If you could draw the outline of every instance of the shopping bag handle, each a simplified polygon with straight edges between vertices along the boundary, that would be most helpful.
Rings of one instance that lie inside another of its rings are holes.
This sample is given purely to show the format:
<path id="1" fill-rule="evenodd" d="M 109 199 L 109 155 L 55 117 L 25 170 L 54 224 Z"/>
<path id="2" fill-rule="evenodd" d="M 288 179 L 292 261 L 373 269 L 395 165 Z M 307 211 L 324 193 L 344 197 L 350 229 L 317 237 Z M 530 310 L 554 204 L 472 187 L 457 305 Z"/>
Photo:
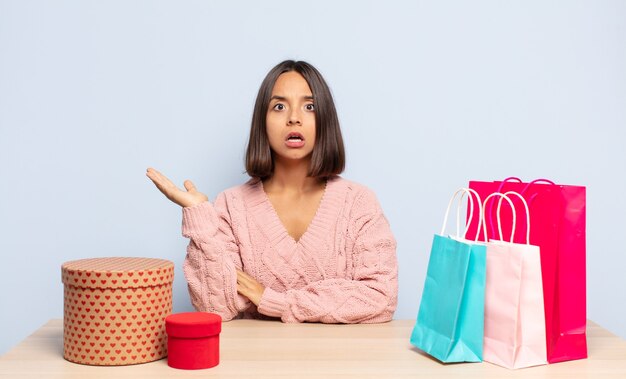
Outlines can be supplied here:
<path id="1" fill-rule="evenodd" d="M 548 179 L 542 178 L 538 179 L 536 179 L 528 183 L 522 191 L 521 193 L 524 194 L 532 184 L 540 183 L 551 184 L 549 185 L 554 185 L 556 184 L 552 181 Z"/>
<path id="2" fill-rule="evenodd" d="M 469 211 L 473 214 L 473 208 L 474 200 L 472 197 L 472 192 L 476 197 L 480 207 L 481 205 L 480 197 L 477 192 L 473 189 L 465 188 L 466 191 L 462 191 L 462 193 L 458 201 L 457 207 L 456 230 L 456 237 L 460 236 L 461 209 L 462 204 L 466 194 L 468 197 L 468 202 L 470 203 L 470 207 Z M 466 238 L 467 233 L 472 220 L 473 216 L 469 216 L 465 226 L 465 230 L 463 234 L 463 238 Z M 479 207 L 479 211 L 478 215 L 479 219 L 478 230 L 479 230 L 482 222 L 480 210 L 481 208 Z M 474 240 L 477 241 L 477 239 Z"/>
<path id="3" fill-rule="evenodd" d="M 512 227 L 510 239 L 510 242 L 513 243 L 516 225 L 516 217 L 514 205 L 508 196 L 499 192 L 497 192 L 489 195 L 484 201 L 482 206 L 483 216 L 482 214 L 483 221 L 486 221 L 486 216 L 484 212 L 487 204 L 492 197 L 498 196 L 507 201 L 513 210 L 512 215 Z M 499 235 L 499 240 L 503 240 L 503 236 L 502 229 L 500 213 L 500 203 L 497 212 L 497 220 Z M 483 230 L 485 242 L 489 241 L 486 225 L 486 222 L 483 222 Z"/>
<path id="4" fill-rule="evenodd" d="M 530 223 L 529 208 L 527 203 L 525 199 L 518 193 L 514 191 L 509 191 L 503 194 L 506 196 L 514 195 L 516 196 L 521 200 L 524 206 L 526 218 L 526 244 L 529 245 L 530 243 Z M 499 216 L 500 212 L 500 211 L 503 198 L 500 198 L 498 203 L 498 207 L 497 210 Z M 513 209 L 513 213 L 517 213 L 514 207 Z"/>
<path id="5" fill-rule="evenodd" d="M 457 230 L 456 237 L 459 238 L 460 211 L 459 211 L 461 203 L 465 195 L 468 195 L 470 208 L 469 215 L 463 235 L 463 238 L 465 238 L 473 217 L 474 201 L 472 194 L 476 197 L 479 211 L 477 231 L 480 230 L 483 219 L 482 203 L 479 194 L 475 190 L 468 188 L 460 188 L 454 193 L 449 202 L 446 211 L 440 235 L 444 235 L 448 219 L 450 209 L 456 197 L 461 193 L 462 193 L 457 206 Z M 478 239 L 479 233 L 476 233 L 475 241 L 479 240 Z"/>
<path id="6" fill-rule="evenodd" d="M 524 194 L 532 184 L 538 183 L 542 183 L 554 185 L 556 184 L 552 181 L 548 179 L 537 179 L 528 183 L 522 191 L 522 194 Z M 532 202 L 538 194 L 537 192 L 530 197 L 529 202 L 532 203 Z"/>
<path id="7" fill-rule="evenodd" d="M 531 185 L 537 183 L 543 183 L 553 185 L 555 185 L 555 181 L 554 183 L 552 180 L 544 178 L 538 178 L 528 183 L 527 187 L 526 185 L 526 189 Z"/>
<path id="8" fill-rule="evenodd" d="M 505 183 L 513 181 L 520 183 L 523 183 L 522 179 L 515 177 L 511 176 L 506 178 L 504 180 L 503 179 L 495 192 L 500 193 L 501 193 Z M 489 228 L 492 234 L 495 234 L 495 229 L 493 224 L 493 220 L 491 217 L 489 220 Z M 490 203 L 487 212 L 490 216 L 492 214 L 493 204 L 494 203 Z M 487 222 L 486 218 L 484 221 Z"/>
<path id="9" fill-rule="evenodd" d="M 497 192 L 501 192 L 502 189 L 504 185 L 504 183 L 512 181 L 517 181 L 515 182 L 521 183 L 523 182 L 522 179 L 521 179 L 517 177 L 508 177 L 503 180 L 502 180 Z"/>
<path id="10" fill-rule="evenodd" d="M 539 178 L 530 182 L 522 189 L 521 194 L 525 194 L 529 187 L 534 184 L 538 183 L 542 183 L 554 185 L 556 184 L 552 180 L 544 178 Z M 521 179 L 517 177 L 508 177 L 502 180 L 496 192 L 501 192 L 506 182 L 515 181 L 519 183 L 524 183 Z M 492 234 L 495 234 L 495 229 L 493 224 L 493 220 L 491 217 L 489 220 L 489 228 Z M 490 216 L 492 214 L 493 204 L 494 203 L 490 203 L 487 212 Z M 533 194 L 529 200 L 529 204 L 533 201 L 538 194 Z M 487 219 L 482 220 L 486 223 Z"/>

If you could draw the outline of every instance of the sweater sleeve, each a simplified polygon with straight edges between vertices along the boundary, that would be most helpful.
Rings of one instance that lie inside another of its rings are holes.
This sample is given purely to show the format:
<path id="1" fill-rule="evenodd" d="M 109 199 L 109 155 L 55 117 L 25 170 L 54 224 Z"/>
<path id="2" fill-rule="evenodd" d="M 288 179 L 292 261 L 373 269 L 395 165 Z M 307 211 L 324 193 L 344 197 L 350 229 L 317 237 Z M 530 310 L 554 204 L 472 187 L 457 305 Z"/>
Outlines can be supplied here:
<path id="1" fill-rule="evenodd" d="M 365 191 L 355 202 L 347 236 L 354 238 L 353 265 L 353 277 L 323 280 L 310 283 L 302 289 L 291 289 L 281 293 L 266 287 L 258 308 L 259 312 L 271 317 L 280 317 L 283 322 L 361 323 L 369 323 L 386 322 L 391 320 L 397 304 L 397 294 L 398 290 L 397 273 L 396 243 L 387 220 L 384 216 L 374 194 L 370 191 Z"/>
<path id="2" fill-rule="evenodd" d="M 183 208 L 183 216 L 182 231 L 184 236 L 190 239 L 183 268 L 188 285 L 189 292 L 192 303 L 196 310 L 219 314 L 225 321 L 233 319 L 250 305 L 250 301 L 237 293 L 236 276 L 236 269 L 242 269 L 242 262 L 239 253 L 239 247 L 233 233 L 225 196 L 222 192 L 218 197 L 213 205 L 208 202 L 204 202 L 195 206 Z"/>

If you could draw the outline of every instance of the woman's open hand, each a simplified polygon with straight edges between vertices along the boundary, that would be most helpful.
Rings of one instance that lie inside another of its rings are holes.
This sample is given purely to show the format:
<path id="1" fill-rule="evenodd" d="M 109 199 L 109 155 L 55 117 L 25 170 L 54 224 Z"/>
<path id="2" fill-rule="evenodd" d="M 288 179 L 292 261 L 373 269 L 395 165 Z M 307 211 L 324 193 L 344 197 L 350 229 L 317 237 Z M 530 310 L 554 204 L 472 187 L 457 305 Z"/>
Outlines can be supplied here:
<path id="1" fill-rule="evenodd" d="M 208 197 L 202 193 L 198 191 L 194 185 L 189 179 L 184 182 L 185 191 L 179 188 L 166 177 L 159 172 L 152 168 L 148 168 L 146 174 L 156 186 L 168 199 L 182 207 L 191 207 L 206 201 L 208 201 Z"/>

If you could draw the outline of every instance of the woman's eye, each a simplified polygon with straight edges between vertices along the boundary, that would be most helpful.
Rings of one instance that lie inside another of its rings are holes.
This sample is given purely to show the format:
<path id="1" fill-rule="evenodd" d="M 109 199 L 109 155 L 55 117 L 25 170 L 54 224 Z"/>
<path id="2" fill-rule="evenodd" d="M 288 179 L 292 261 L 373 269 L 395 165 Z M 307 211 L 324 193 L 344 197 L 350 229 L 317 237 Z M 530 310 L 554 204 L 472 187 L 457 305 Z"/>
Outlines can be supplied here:
<path id="1" fill-rule="evenodd" d="M 315 108 L 314 104 L 308 104 L 304 106 L 307 111 L 314 111 L 315 109 Z"/>
<path id="2" fill-rule="evenodd" d="M 285 106 L 283 104 L 279 103 L 277 104 L 273 107 L 274 110 L 281 111 L 285 109 Z"/>

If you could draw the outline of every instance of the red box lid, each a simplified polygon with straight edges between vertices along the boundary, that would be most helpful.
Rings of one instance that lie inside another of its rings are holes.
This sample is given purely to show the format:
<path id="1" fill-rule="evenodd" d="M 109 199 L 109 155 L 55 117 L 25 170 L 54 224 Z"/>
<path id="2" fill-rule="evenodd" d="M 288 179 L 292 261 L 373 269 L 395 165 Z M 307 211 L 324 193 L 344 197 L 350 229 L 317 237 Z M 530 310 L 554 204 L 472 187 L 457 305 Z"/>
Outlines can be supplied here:
<path id="1" fill-rule="evenodd" d="M 221 332 L 221 324 L 222 320 L 220 316 L 216 314 L 204 312 L 188 312 L 184 313 L 171 314 L 165 319 L 166 325 L 166 332 L 169 336 L 183 338 L 197 338 L 206 337 L 218 334 Z"/>

